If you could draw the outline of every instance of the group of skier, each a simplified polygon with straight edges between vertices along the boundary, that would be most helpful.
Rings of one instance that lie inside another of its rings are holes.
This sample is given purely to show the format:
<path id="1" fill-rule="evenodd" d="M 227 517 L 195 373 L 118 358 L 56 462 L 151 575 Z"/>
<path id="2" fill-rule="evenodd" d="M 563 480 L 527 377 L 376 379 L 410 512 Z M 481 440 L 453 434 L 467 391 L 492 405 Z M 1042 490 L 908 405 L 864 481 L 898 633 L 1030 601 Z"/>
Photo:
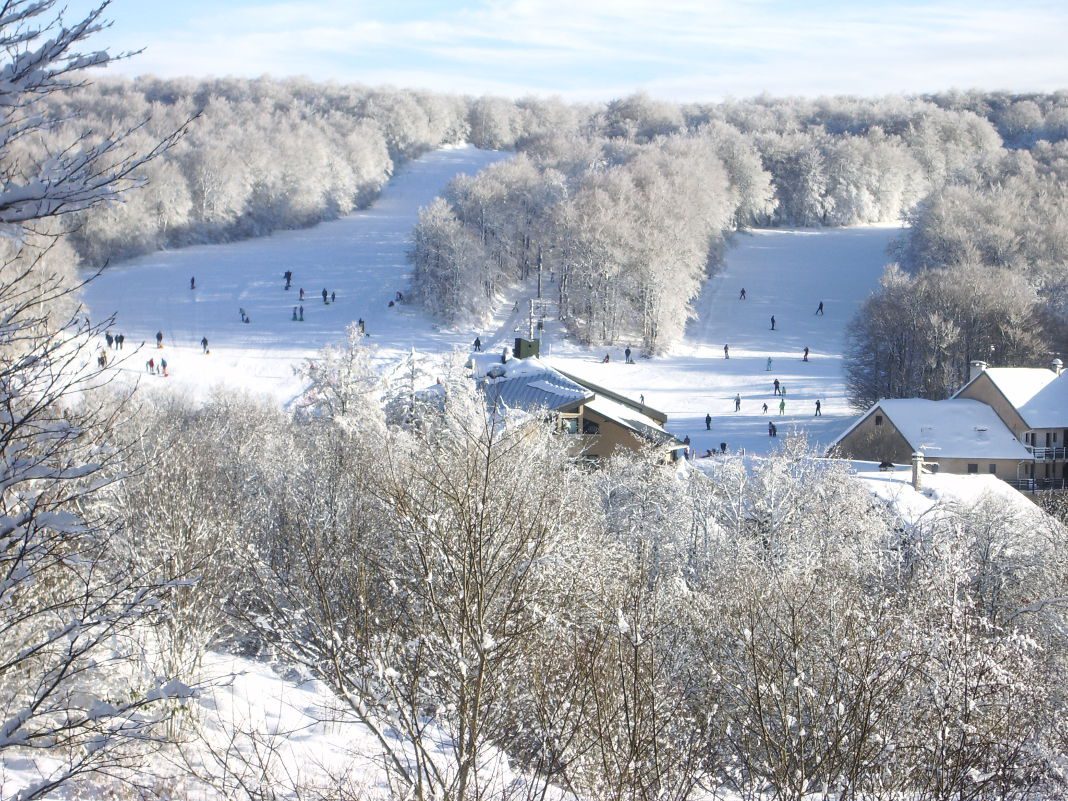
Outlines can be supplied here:
<path id="1" fill-rule="evenodd" d="M 780 416 L 785 414 L 786 405 L 785 398 L 786 392 L 785 385 L 777 378 L 772 382 L 774 395 L 779 398 L 778 411 Z M 814 313 L 815 316 L 825 316 L 825 303 L 821 300 L 818 304 Z M 740 413 L 742 400 L 739 392 L 734 398 L 734 411 Z M 815 399 L 815 417 L 822 417 L 822 403 L 820 399 Z M 777 427 L 769 420 L 768 427 L 768 436 L 777 437 Z M 810 348 L 806 345 L 802 352 L 801 362 L 809 362 Z M 705 416 L 706 431 L 710 431 L 712 424 L 712 415 L 708 412 Z M 747 300 L 747 291 L 744 287 L 740 289 L 738 298 L 741 302 Z M 777 331 L 777 326 L 776 316 L 770 315 L 770 330 Z M 730 345 L 726 343 L 723 347 L 724 359 L 730 360 Z M 766 363 L 765 371 L 769 373 L 772 369 L 772 357 L 768 356 Z M 768 402 L 762 402 L 762 414 L 767 414 L 769 410 Z"/>

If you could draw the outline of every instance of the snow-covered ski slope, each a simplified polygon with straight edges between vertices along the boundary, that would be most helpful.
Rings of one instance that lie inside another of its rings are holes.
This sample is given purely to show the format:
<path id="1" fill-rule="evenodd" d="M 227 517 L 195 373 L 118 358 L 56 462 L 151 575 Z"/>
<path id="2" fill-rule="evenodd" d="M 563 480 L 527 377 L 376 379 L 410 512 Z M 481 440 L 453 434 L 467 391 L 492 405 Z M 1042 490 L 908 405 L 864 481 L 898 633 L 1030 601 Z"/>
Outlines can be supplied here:
<path id="1" fill-rule="evenodd" d="M 362 318 L 373 343 L 388 357 L 392 349 L 446 350 L 471 341 L 470 336 L 440 331 L 433 321 L 410 304 L 388 305 L 411 281 L 405 254 L 418 214 L 459 173 L 471 174 L 511 154 L 468 147 L 441 148 L 401 167 L 371 208 L 311 228 L 280 232 L 262 238 L 159 252 L 114 265 L 87 287 L 85 301 L 94 320 L 115 314 L 115 331 L 126 334 L 125 353 L 145 341 L 146 347 L 123 366 L 133 373 L 143 373 L 148 358 L 167 359 L 170 384 L 180 384 L 198 394 L 219 383 L 272 393 L 285 402 L 300 390 L 292 368 L 324 346 L 342 340 L 347 324 Z M 303 323 L 292 320 L 301 287 L 305 290 Z M 323 304 L 322 289 L 337 293 L 336 303 Z M 285 292 L 283 272 L 293 271 L 293 287 Z M 156 331 L 164 333 L 164 350 L 155 349 Z M 238 312 L 245 309 L 251 322 L 243 325 Z M 200 342 L 206 336 L 210 355 L 204 355 Z M 195 276 L 197 289 L 190 290 L 190 279 Z"/>
<path id="2" fill-rule="evenodd" d="M 841 229 L 759 230 L 738 235 L 726 256 L 725 269 L 708 281 L 695 304 L 696 318 L 689 325 L 684 339 L 663 359 L 636 358 L 636 365 L 624 365 L 623 345 L 590 353 L 564 342 L 550 346 L 560 367 L 637 398 L 642 393 L 647 404 L 669 414 L 668 428 L 680 437 L 689 435 L 698 456 L 726 441 L 729 449 L 766 454 L 787 434 L 805 433 L 814 444 L 827 445 L 856 418 L 846 399 L 842 359 L 847 325 L 861 303 L 875 290 L 887 260 L 887 245 L 901 230 L 896 226 L 865 226 Z M 773 380 L 786 387 L 785 399 L 774 395 Z M 768 436 L 768 421 L 777 425 L 777 440 Z M 822 417 L 815 417 L 815 400 L 821 400 Z M 711 431 L 706 430 L 705 414 L 712 415 Z M 809 362 L 803 362 L 804 347 L 810 347 Z M 741 410 L 735 413 L 735 395 L 741 398 Z M 600 363 L 607 350 L 612 358 L 609 364 Z M 779 401 L 785 400 L 784 415 L 779 413 Z M 822 300 L 825 314 L 815 314 Z M 729 359 L 724 358 L 724 344 L 729 346 Z M 738 299 L 744 287 L 747 299 Z M 774 332 L 769 320 L 777 318 Z"/>
<path id="3" fill-rule="evenodd" d="M 387 305 L 411 283 L 405 252 L 418 214 L 458 173 L 472 174 L 510 154 L 458 146 L 433 152 L 402 167 L 372 207 L 333 222 L 256 239 L 156 253 L 115 265 L 88 287 L 85 300 L 95 320 L 115 313 L 115 331 L 126 333 L 126 370 L 148 387 L 182 386 L 198 396 L 216 384 L 244 387 L 289 401 L 301 388 L 292 368 L 324 346 L 342 340 L 347 324 L 361 318 L 384 360 L 395 359 L 412 347 L 427 354 L 468 347 L 477 333 L 488 352 L 510 343 L 523 313 L 512 313 L 512 298 L 500 308 L 490 330 L 444 329 L 412 304 Z M 668 413 L 670 430 L 690 437 L 698 455 L 724 441 L 730 449 L 763 454 L 779 442 L 768 437 L 768 420 L 776 422 L 779 438 L 803 430 L 817 443 L 827 444 L 855 417 L 846 404 L 842 366 L 845 327 L 861 302 L 877 287 L 890 239 L 901 229 L 875 226 L 843 229 L 761 230 L 737 235 L 727 254 L 725 269 L 706 283 L 684 340 L 663 358 L 643 359 L 635 342 L 636 365 L 623 365 L 624 342 L 613 348 L 588 350 L 565 339 L 550 320 L 546 349 L 559 367 L 630 395 Z M 145 376 L 145 361 L 165 357 L 171 378 Z M 786 387 L 786 413 L 780 417 L 771 382 L 777 377 Z M 291 320 L 301 287 L 305 288 L 304 323 Z M 323 305 L 322 289 L 338 293 L 336 303 Z M 284 291 L 284 271 L 293 270 L 293 288 Z M 164 333 L 164 350 L 154 348 L 155 331 Z M 816 398 L 821 400 L 823 418 L 814 418 Z M 202 353 L 201 337 L 208 337 L 210 356 Z M 705 431 L 705 413 L 713 415 L 712 431 Z M 607 349 L 613 355 L 609 365 L 600 363 Z M 734 395 L 741 396 L 741 411 L 734 412 Z M 809 363 L 802 362 L 803 347 L 810 347 Z M 815 315 L 819 301 L 825 303 L 825 315 Z M 730 345 L 730 361 L 723 358 L 723 344 Z M 148 343 L 131 357 L 131 346 Z M 770 331 L 770 316 L 776 316 L 776 331 Z M 240 322 L 241 307 L 252 321 Z M 737 299 L 744 286 L 748 299 Z M 194 275 L 198 289 L 188 288 Z"/>

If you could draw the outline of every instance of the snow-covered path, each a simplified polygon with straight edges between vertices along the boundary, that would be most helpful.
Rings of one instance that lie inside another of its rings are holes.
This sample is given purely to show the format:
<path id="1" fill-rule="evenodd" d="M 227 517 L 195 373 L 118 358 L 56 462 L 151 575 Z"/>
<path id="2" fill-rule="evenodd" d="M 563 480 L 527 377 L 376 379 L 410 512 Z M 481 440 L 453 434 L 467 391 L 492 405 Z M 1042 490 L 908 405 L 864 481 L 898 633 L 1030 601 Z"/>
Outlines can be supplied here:
<path id="1" fill-rule="evenodd" d="M 85 302 L 95 320 L 116 314 L 115 331 L 126 333 L 126 352 L 143 342 L 149 343 L 138 356 L 129 358 L 125 369 L 140 374 L 150 357 L 167 359 L 171 380 L 198 394 L 218 383 L 244 386 L 288 400 L 300 389 L 292 367 L 322 348 L 343 338 L 347 324 L 362 317 L 372 341 L 386 358 L 411 347 L 429 351 L 447 350 L 471 342 L 468 332 L 441 331 L 432 320 L 410 304 L 388 305 L 398 290 L 406 290 L 411 280 L 405 253 L 420 208 L 428 205 L 457 173 L 473 173 L 511 154 L 466 147 L 440 149 L 402 167 L 371 208 L 316 226 L 228 244 L 198 246 L 156 253 L 114 265 L 86 289 Z M 304 322 L 292 321 L 301 286 L 305 289 Z M 337 293 L 337 303 L 323 304 L 322 289 Z M 293 287 L 285 292 L 283 272 L 293 270 Z M 164 350 L 154 348 L 156 331 L 164 333 Z M 209 339 L 210 356 L 202 353 L 201 337 Z M 243 325 L 238 309 L 246 310 L 251 322 Z M 194 275 L 197 289 L 189 289 Z"/>
<path id="2" fill-rule="evenodd" d="M 681 436 L 689 435 L 698 455 L 724 441 L 731 450 L 765 453 L 778 442 L 768 436 L 768 420 L 775 422 L 779 437 L 803 430 L 814 442 L 826 444 L 845 429 L 854 416 L 846 401 L 842 360 L 846 326 L 861 303 L 875 289 L 887 259 L 886 247 L 900 229 L 895 226 L 868 226 L 842 229 L 760 230 L 738 236 L 727 254 L 725 269 L 707 282 L 695 304 L 696 318 L 688 327 L 685 339 L 665 357 L 649 360 L 638 358 L 636 366 L 623 365 L 623 347 L 610 349 L 612 362 L 602 365 L 603 349 L 592 355 L 564 342 L 551 348 L 560 366 L 635 397 L 643 393 L 648 404 L 669 414 L 669 429 Z M 780 415 L 772 381 L 777 378 L 786 387 L 785 414 Z M 821 400 L 823 417 L 814 418 L 816 399 Z M 713 417 L 711 432 L 705 430 L 705 413 Z M 735 412 L 734 395 L 741 397 L 741 411 Z M 810 347 L 809 362 L 803 362 L 803 348 Z M 724 358 L 723 345 L 729 345 L 730 360 Z M 771 331 L 770 316 L 776 317 L 776 331 Z M 821 300 L 826 313 L 815 314 Z M 748 299 L 738 299 L 744 286 Z"/>

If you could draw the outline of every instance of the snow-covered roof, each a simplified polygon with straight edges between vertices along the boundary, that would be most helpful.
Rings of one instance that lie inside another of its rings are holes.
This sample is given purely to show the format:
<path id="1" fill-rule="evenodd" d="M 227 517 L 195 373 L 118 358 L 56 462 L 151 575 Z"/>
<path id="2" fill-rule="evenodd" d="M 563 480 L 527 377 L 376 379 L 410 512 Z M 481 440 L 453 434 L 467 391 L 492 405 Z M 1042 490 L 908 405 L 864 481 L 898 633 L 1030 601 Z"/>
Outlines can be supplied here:
<path id="1" fill-rule="evenodd" d="M 667 432 L 658 421 L 637 411 L 629 406 L 604 396 L 599 395 L 586 403 L 585 408 L 614 421 L 620 425 L 633 431 L 643 437 L 658 442 L 669 440 L 675 441 L 674 436 Z"/>
<path id="2" fill-rule="evenodd" d="M 955 399 L 936 401 L 921 399 L 890 399 L 878 401 L 860 420 L 866 419 L 877 407 L 881 410 L 914 450 L 920 451 L 930 458 L 977 458 L 1031 460 L 1031 455 L 987 404 L 969 399 Z M 859 421 L 838 439 L 838 442 L 858 425 Z"/>
<path id="3" fill-rule="evenodd" d="M 1021 519 L 1036 525 L 1049 522 L 1044 512 L 1022 494 L 997 477 L 989 474 L 961 475 L 945 473 L 923 474 L 920 492 L 911 486 L 911 468 L 907 467 L 888 471 L 880 471 L 874 462 L 852 462 L 852 469 L 864 487 L 889 504 L 907 523 L 916 524 L 922 519 L 945 509 L 972 507 L 987 500 L 996 502 L 1008 514 L 1019 515 Z"/>
<path id="4" fill-rule="evenodd" d="M 498 357 L 495 362 L 482 359 L 473 359 L 472 364 L 476 377 L 480 377 L 480 383 L 490 407 L 500 407 L 530 411 L 537 409 L 562 410 L 577 406 L 593 397 L 593 393 L 544 364 L 535 357 L 525 359 L 512 359 L 503 364 Z"/>
<path id="5" fill-rule="evenodd" d="M 1020 415 L 1030 428 L 1056 428 L 1068 425 L 1068 372 L 1058 375 L 1049 369 L 1039 368 L 987 368 L 984 372 Z"/>

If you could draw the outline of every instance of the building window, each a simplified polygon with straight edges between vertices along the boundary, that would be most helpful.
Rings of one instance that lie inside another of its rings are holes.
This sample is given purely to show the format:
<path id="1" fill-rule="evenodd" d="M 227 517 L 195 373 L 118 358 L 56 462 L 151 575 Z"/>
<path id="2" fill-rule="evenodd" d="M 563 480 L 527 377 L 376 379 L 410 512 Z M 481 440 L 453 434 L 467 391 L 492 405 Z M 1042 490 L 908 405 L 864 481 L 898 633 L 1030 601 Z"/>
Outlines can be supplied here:
<path id="1" fill-rule="evenodd" d="M 996 474 L 997 470 L 996 469 L 996 464 L 992 463 L 988 465 L 988 472 L 991 474 Z"/>
<path id="2" fill-rule="evenodd" d="M 561 415 L 559 422 L 561 432 L 569 434 L 577 434 L 579 431 L 579 420 L 577 415 L 569 416 Z"/>
<path id="3" fill-rule="evenodd" d="M 967 467 L 968 474 L 978 474 L 978 463 L 970 463 Z"/>
<path id="4" fill-rule="evenodd" d="M 880 427 L 883 423 L 883 416 L 881 415 L 876 415 L 875 418 L 875 425 Z"/>
<path id="5" fill-rule="evenodd" d="M 582 429 L 584 435 L 595 435 L 599 434 L 599 424 L 591 420 L 584 419 Z"/>

